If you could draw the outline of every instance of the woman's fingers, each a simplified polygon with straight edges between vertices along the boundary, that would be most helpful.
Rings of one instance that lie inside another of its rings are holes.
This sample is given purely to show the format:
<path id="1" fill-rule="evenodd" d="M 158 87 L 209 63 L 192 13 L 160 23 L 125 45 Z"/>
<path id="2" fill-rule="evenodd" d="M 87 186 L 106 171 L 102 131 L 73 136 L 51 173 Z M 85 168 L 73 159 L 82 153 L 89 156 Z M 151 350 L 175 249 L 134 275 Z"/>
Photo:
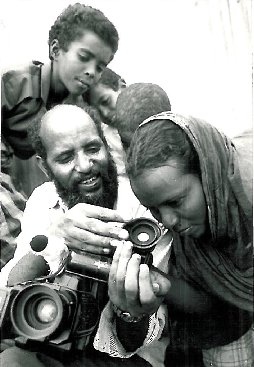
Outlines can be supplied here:
<path id="1" fill-rule="evenodd" d="M 128 264 L 125 280 L 125 292 L 126 302 L 128 309 L 129 310 L 133 310 L 131 313 L 135 312 L 138 307 L 140 310 L 139 289 L 139 269 L 141 260 L 141 256 L 137 254 L 133 254 Z"/>

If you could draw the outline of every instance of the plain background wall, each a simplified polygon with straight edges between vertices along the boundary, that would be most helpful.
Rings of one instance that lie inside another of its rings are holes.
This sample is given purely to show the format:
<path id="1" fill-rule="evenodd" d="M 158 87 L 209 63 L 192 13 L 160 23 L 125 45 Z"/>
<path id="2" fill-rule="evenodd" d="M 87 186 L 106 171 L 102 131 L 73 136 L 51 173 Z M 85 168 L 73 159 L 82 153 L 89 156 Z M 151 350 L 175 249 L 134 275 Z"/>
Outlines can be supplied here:
<path id="1" fill-rule="evenodd" d="M 159 84 L 168 93 L 173 109 L 177 112 L 191 114 L 205 119 L 232 136 L 252 125 L 252 65 L 251 38 L 252 34 L 251 21 L 252 0 L 108 0 L 88 0 L 83 2 L 101 10 L 115 25 L 119 32 L 120 40 L 118 52 L 109 66 L 118 73 L 123 76 L 128 84 L 136 82 L 149 82 Z M 48 31 L 58 15 L 64 8 L 77 1 L 67 0 L 2 0 L 0 4 L 1 60 L 2 70 L 4 70 L 33 59 L 44 61 L 48 60 Z"/>

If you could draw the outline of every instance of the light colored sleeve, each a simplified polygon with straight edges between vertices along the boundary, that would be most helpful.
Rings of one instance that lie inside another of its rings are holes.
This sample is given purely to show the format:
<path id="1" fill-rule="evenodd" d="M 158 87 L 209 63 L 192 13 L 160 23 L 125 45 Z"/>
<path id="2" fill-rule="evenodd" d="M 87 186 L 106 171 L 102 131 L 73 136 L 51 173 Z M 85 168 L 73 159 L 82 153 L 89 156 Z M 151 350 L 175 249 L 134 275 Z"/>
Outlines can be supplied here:
<path id="1" fill-rule="evenodd" d="M 166 321 L 166 316 L 165 311 L 163 306 L 160 307 L 157 312 L 149 317 L 149 325 L 146 337 L 142 346 L 133 352 L 127 352 L 122 345 L 118 339 L 116 331 L 116 326 L 114 314 L 112 307 L 110 302 L 108 302 L 101 315 L 99 326 L 94 340 L 94 348 L 100 351 L 108 354 L 113 357 L 128 358 L 135 354 L 148 348 L 151 344 L 153 342 L 161 337 Z"/>

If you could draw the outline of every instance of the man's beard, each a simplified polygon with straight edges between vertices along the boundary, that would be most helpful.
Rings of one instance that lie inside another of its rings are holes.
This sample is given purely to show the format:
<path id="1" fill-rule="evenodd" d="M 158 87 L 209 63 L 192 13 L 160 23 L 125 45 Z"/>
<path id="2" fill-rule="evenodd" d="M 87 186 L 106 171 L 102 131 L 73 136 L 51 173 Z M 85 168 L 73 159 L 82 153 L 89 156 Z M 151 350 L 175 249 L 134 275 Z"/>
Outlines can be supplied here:
<path id="1" fill-rule="evenodd" d="M 109 152 L 108 157 L 108 168 L 106 172 L 105 171 L 101 172 L 102 186 L 102 190 L 98 193 L 86 193 L 84 194 L 80 191 L 77 183 L 74 183 L 72 187 L 67 189 L 63 187 L 53 174 L 49 167 L 47 167 L 48 174 L 50 178 L 54 183 L 56 187 L 58 193 L 61 198 L 65 203 L 69 209 L 79 203 L 85 203 L 89 204 L 103 207 L 113 209 L 115 203 L 117 199 L 118 191 L 117 169 L 112 157 Z"/>

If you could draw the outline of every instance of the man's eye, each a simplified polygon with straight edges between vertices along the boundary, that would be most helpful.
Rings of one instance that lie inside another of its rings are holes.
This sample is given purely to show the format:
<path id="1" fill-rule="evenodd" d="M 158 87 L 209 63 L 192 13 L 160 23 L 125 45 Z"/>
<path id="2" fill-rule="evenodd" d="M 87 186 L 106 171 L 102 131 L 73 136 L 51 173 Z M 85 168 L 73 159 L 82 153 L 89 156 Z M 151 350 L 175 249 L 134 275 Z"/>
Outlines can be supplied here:
<path id="1" fill-rule="evenodd" d="M 57 161 L 59 164 L 64 164 L 68 163 L 72 160 L 72 156 L 68 156 L 70 155 L 66 156 L 63 156 L 58 158 Z"/>
<path id="2" fill-rule="evenodd" d="M 87 150 L 88 152 L 92 154 L 96 153 L 100 151 L 100 146 L 92 146 L 94 147 L 89 147 Z"/>

